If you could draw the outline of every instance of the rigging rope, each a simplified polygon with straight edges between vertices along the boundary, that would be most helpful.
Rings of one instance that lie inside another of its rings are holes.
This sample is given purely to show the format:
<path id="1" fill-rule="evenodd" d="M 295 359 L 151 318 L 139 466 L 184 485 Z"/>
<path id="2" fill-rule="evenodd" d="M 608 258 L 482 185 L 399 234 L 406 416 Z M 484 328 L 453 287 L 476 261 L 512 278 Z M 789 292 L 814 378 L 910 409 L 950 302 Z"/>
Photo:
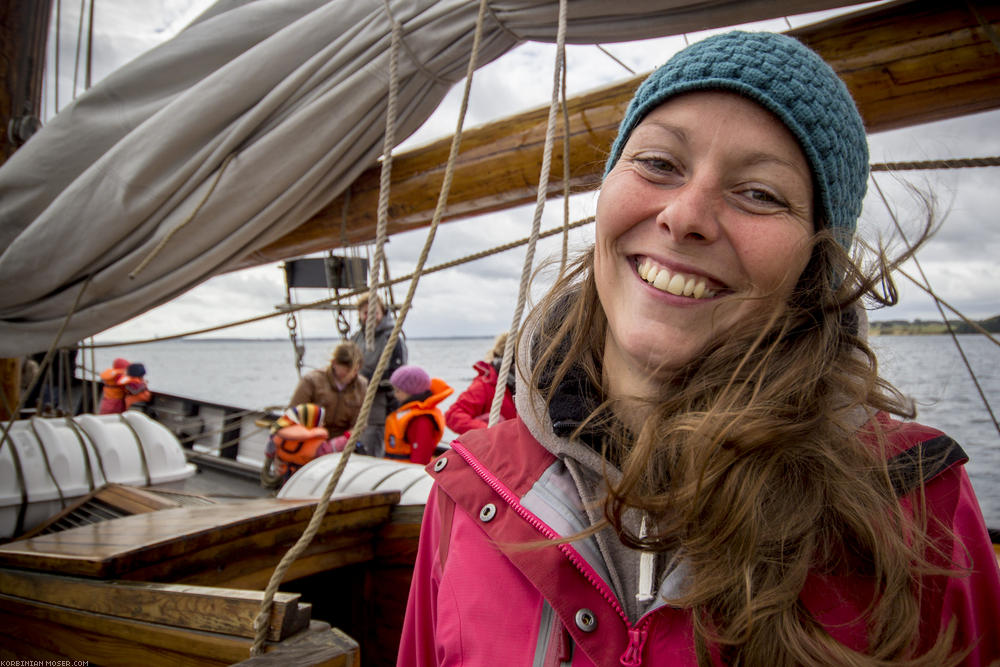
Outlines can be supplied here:
<path id="1" fill-rule="evenodd" d="M 526 301 L 534 255 L 540 229 L 541 219 L 545 203 L 551 166 L 551 157 L 554 138 L 561 74 L 565 59 L 565 42 L 567 6 L 566 0 L 560 0 L 558 20 L 556 64 L 554 73 L 553 88 L 549 109 L 543 155 L 531 233 L 523 266 L 517 302 L 505 346 L 497 383 L 492 402 L 488 425 L 492 426 L 498 422 L 506 387 L 505 379 L 510 372 L 517 335 Z"/>
<path id="2" fill-rule="evenodd" d="M 364 343 L 366 350 L 374 347 L 377 305 L 376 300 L 377 286 L 385 259 L 384 250 L 387 234 L 388 205 L 389 199 L 393 155 L 392 151 L 395 144 L 395 137 L 398 89 L 398 54 L 401 38 L 401 26 L 392 15 L 389 0 L 383 0 L 384 8 L 391 21 L 391 43 L 389 65 L 389 85 L 386 116 L 386 127 L 383 145 L 379 195 L 377 206 L 376 237 L 375 251 L 370 273 L 370 280 L 364 336 Z"/>
<path id="3" fill-rule="evenodd" d="M 85 13 L 85 0 L 81 0 L 80 5 L 80 13 L 78 25 L 78 29 L 73 77 L 73 100 L 77 95 L 80 57 L 82 44 L 83 24 Z"/>
<path id="4" fill-rule="evenodd" d="M 479 8 L 460 111 L 435 212 L 403 305 L 374 371 L 354 428 L 335 469 L 328 482 L 306 529 L 295 544 L 283 557 L 276 568 L 265 590 L 260 610 L 254 622 L 255 640 L 250 652 L 252 656 L 260 655 L 267 632 L 274 596 L 285 574 L 294 562 L 305 550 L 318 532 L 327 510 L 332 493 L 341 477 L 362 430 L 356 425 L 366 423 L 382 376 L 388 364 L 411 304 L 428 255 L 442 217 L 451 185 L 465 117 L 467 112 L 472 80 L 480 45 L 487 0 L 480 0 Z"/>
<path id="5" fill-rule="evenodd" d="M 230 153 L 221 164 L 211 185 L 201 200 L 190 214 L 179 224 L 168 232 L 164 237 L 129 275 L 129 279 L 135 279 L 138 274 L 157 256 L 174 235 L 192 221 L 207 201 L 214 191 L 226 169 L 236 155 L 235 153 Z"/>
<path id="6" fill-rule="evenodd" d="M 62 0 L 57 0 L 56 8 L 55 53 L 54 82 L 53 86 L 54 96 L 54 112 L 59 113 L 59 90 L 60 58 L 61 26 L 61 10 Z"/>
<path id="7" fill-rule="evenodd" d="M 25 400 L 33 391 L 49 368 L 60 340 L 70 320 L 75 313 L 80 303 L 82 297 L 90 283 L 94 274 L 90 274 L 84 281 L 71 307 L 63 321 L 41 363 L 38 372 L 28 388 L 20 397 L 15 411 L 10 413 L 11 417 L 7 422 L 0 438 L 0 451 L 7 441 L 9 432 L 16 418 L 24 407 Z"/>
<path id="8" fill-rule="evenodd" d="M 1000 166 L 1000 157 L 993 156 L 989 157 L 943 159 L 939 160 L 893 162 L 871 164 L 871 171 L 875 172 L 888 171 L 925 170 L 971 168 Z"/>
<path id="9" fill-rule="evenodd" d="M 198 335 L 246 325 L 282 315 L 283 311 L 267 313 L 236 321 L 181 333 L 131 341 L 94 344 L 94 348 L 109 348 L 130 345 L 139 345 L 160 342 Z M 530 241 L 530 237 L 523 238 L 445 262 L 423 270 L 424 275 L 450 269 L 463 264 L 477 261 L 486 257 L 508 251 L 526 244 Z M 331 303 L 333 299 L 327 298 L 290 307 L 289 312 L 294 312 Z M 382 283 L 378 287 L 407 282 L 416 275 L 412 272 Z M 568 225 L 571 230 L 594 222 L 594 216 L 589 216 Z M 541 233 L 538 238 L 547 238 L 564 232 L 564 228 L 560 226 Z M 368 292 L 368 287 L 346 293 L 342 298 L 352 298 Z"/>
<path id="10" fill-rule="evenodd" d="M 563 116 L 563 153 L 562 157 L 563 165 L 563 225 L 562 248 L 560 267 L 560 276 L 564 272 L 568 261 L 568 248 L 570 213 L 569 205 L 570 185 L 570 121 L 567 96 L 567 64 L 564 52 L 562 60 L 560 93 Z"/>
<path id="11" fill-rule="evenodd" d="M 968 168 L 1000 166 L 1000 157 L 986 157 L 912 162 L 875 163 L 871 165 L 872 171 L 891 171 Z M 284 312 L 270 312 L 264 314 L 205 328 L 151 338 L 122 342 L 93 344 L 93 348 L 105 348 L 153 343 L 199 335 L 246 325 L 282 315 Z M 437 272 L 517 248 L 530 242 L 531 237 L 524 237 L 517 240 L 433 266 L 425 270 L 424 274 Z M 332 303 L 335 299 L 329 298 L 294 306 L 287 312 L 291 312 Z M 414 274 L 410 273 L 379 283 L 377 287 L 384 287 L 411 280 Z M 570 229 L 594 222 L 593 216 L 589 216 L 569 225 Z M 546 238 L 565 231 L 562 227 L 548 230 L 540 234 L 538 238 Z M 340 297 L 343 299 L 356 297 L 368 291 L 368 288 L 352 291 Z M 972 326 L 985 333 L 982 328 L 966 318 L 957 310 L 950 306 L 947 307 Z"/>
<path id="12" fill-rule="evenodd" d="M 930 288 L 930 282 L 927 277 L 918 258 L 914 255 L 912 259 L 919 272 L 922 279 L 933 299 L 936 307 L 954 343 L 988 413 L 999 435 L 1000 433 L 1000 424 L 995 416 L 988 400 L 951 324 L 948 320 L 937 297 Z M 905 233 L 898 221 L 896 214 L 890 205 L 876 178 L 873 174 L 871 179 L 882 201 L 885 206 L 896 229 L 904 241 L 908 243 Z"/>
<path id="13" fill-rule="evenodd" d="M 603 53 L 626 70 L 632 75 L 636 75 L 636 71 L 634 70 L 618 58 L 611 53 L 604 47 L 600 44 L 595 44 L 596 47 Z"/>

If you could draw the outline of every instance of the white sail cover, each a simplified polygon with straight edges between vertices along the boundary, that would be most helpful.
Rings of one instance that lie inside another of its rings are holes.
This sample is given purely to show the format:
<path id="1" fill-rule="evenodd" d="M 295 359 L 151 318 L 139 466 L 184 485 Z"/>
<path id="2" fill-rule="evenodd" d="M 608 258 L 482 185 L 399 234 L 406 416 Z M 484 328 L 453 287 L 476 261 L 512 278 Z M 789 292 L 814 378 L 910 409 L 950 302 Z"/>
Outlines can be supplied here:
<path id="1" fill-rule="evenodd" d="M 344 190 L 361 172 L 375 164 L 383 146 L 391 23 L 383 0 L 221 0 L 171 40 L 132 61 L 77 98 L 0 168 L 0 358 L 47 350 L 70 311 L 74 311 L 60 340 L 64 345 L 103 330 L 172 299 L 295 229 Z M 405 47 L 399 58 L 400 90 L 397 138 L 401 141 L 418 128 L 467 69 L 478 8 L 476 0 L 390 0 L 391 15 L 402 24 Z M 593 43 L 649 38 L 848 4 L 817 0 L 790 1 L 568 0 L 568 42 Z M 477 64 L 487 64 L 524 40 L 555 41 L 558 0 L 491 0 Z M 141 272 L 129 276 L 174 229 L 173 236 Z"/>

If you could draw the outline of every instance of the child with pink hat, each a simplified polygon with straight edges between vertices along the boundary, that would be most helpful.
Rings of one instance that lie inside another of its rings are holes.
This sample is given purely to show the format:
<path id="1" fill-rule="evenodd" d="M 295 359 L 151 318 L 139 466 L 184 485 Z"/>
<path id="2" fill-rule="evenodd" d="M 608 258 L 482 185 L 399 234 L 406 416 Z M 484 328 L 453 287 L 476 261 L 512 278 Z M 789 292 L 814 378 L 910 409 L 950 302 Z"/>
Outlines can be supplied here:
<path id="1" fill-rule="evenodd" d="M 413 365 L 404 365 L 395 370 L 390 378 L 394 393 L 401 406 L 387 417 L 385 427 L 385 454 L 387 458 L 401 459 L 423 464 L 430 462 L 437 445 L 442 438 L 445 428 L 444 415 L 437 406 L 453 392 L 452 388 L 440 378 L 432 378 L 420 367 Z"/>

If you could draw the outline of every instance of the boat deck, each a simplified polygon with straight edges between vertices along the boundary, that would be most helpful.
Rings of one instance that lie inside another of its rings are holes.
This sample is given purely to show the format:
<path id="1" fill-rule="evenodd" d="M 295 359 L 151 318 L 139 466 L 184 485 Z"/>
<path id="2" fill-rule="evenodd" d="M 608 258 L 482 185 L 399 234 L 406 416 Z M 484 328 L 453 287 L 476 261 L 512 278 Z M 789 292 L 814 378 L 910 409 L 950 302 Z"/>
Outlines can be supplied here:
<path id="1" fill-rule="evenodd" d="M 279 500 L 272 497 L 247 500 L 175 507 L 103 521 L 0 545 L 0 567 L 14 567 L 89 577 L 187 583 L 263 589 L 284 552 L 291 547 L 306 528 L 317 502 L 313 500 Z M 292 579 L 339 566 L 371 560 L 373 553 L 372 541 L 378 527 L 387 522 L 393 505 L 398 501 L 398 491 L 333 498 L 319 533 L 286 577 Z"/>

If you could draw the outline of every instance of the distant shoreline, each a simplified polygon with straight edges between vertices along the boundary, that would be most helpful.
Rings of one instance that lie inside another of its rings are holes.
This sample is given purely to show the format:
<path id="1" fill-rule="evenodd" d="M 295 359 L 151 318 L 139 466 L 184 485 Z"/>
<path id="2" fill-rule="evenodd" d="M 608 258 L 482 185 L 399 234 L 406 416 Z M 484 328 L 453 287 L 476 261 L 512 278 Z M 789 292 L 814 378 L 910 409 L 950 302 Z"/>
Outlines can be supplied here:
<path id="1" fill-rule="evenodd" d="M 963 320 L 949 320 L 947 324 L 940 321 L 928 321 L 916 320 L 912 321 L 896 320 L 869 322 L 869 332 L 871 336 L 884 335 L 937 335 L 950 333 L 948 324 L 951 328 L 951 331 L 957 334 L 979 334 L 981 333 Z M 987 319 L 975 322 L 989 333 L 1000 333 L 1000 314 Z"/>
<path id="2" fill-rule="evenodd" d="M 289 342 L 287 337 L 265 337 L 261 338 L 251 337 L 244 338 L 240 337 L 183 337 L 181 338 L 164 338 L 162 342 L 195 342 L 199 343 L 266 342 Z M 496 336 L 488 335 L 472 335 L 468 336 L 426 336 L 418 337 L 406 336 L 407 341 L 434 340 L 493 340 Z M 132 341 L 102 341 L 98 344 L 103 347 L 112 346 L 128 346 L 138 344 Z M 337 336 L 332 337 L 310 337 L 309 342 L 337 342 L 342 339 Z M 152 342 L 159 342 L 154 340 Z"/>

